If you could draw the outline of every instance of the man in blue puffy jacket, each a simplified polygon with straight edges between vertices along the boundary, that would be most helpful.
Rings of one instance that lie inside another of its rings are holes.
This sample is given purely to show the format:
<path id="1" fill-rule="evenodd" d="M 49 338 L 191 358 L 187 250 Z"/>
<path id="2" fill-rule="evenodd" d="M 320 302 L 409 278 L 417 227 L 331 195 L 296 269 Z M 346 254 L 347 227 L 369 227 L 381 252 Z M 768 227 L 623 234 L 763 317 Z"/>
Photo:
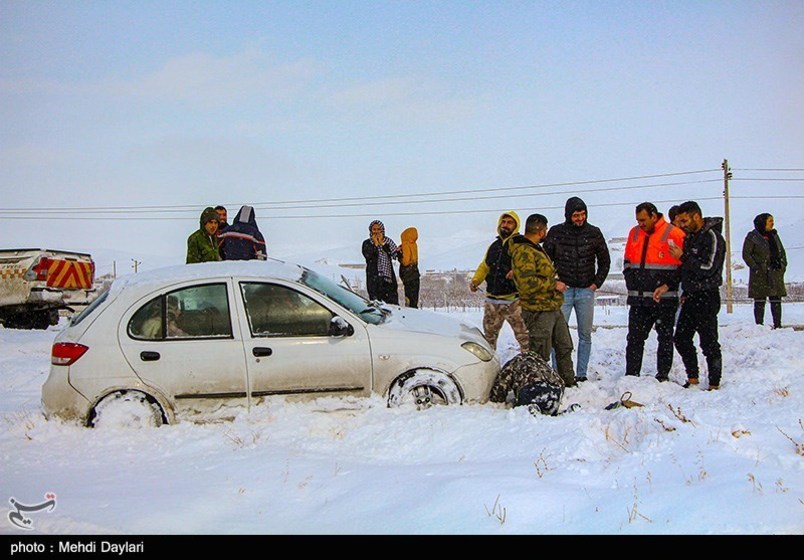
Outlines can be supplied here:
<path id="1" fill-rule="evenodd" d="M 233 222 L 219 237 L 221 252 L 223 260 L 251 260 L 258 259 L 263 260 L 267 259 L 266 243 L 257 225 L 253 207 L 245 205 L 240 208 Z"/>

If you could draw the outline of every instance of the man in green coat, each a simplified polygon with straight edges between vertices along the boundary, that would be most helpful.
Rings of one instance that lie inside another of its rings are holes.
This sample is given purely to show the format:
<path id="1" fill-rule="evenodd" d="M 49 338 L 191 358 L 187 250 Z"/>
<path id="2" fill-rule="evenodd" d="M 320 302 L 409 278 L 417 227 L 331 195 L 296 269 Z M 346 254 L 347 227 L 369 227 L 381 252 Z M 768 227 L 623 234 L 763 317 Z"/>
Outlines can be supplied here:
<path id="1" fill-rule="evenodd" d="M 527 218 L 524 235 L 518 235 L 513 238 L 509 248 L 512 260 L 512 274 L 520 299 L 522 317 L 529 334 L 529 350 L 538 354 L 546 361 L 550 360 L 551 351 L 555 347 L 558 372 L 567 387 L 576 386 L 572 357 L 573 344 L 567 324 L 561 309 L 563 302 L 563 294 L 557 290 L 556 271 L 553 263 L 540 244 L 547 233 L 547 218 L 540 214 L 533 214 Z"/>
<path id="2" fill-rule="evenodd" d="M 207 207 L 202 212 L 200 218 L 200 228 L 194 232 L 188 237 L 186 262 L 187 264 L 221 260 L 219 249 L 219 243 L 216 235 L 219 222 L 218 215 L 213 207 Z"/>

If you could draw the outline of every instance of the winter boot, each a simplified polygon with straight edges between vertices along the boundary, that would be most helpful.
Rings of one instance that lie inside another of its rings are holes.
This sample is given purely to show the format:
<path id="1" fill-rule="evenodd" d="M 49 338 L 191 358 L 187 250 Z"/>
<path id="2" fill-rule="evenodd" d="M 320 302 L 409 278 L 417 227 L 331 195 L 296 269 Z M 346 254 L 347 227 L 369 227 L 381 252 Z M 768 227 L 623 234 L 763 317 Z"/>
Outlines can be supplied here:
<path id="1" fill-rule="evenodd" d="M 689 377 L 687 382 L 685 383 L 683 387 L 686 388 L 699 385 L 699 379 L 696 377 Z"/>
<path id="2" fill-rule="evenodd" d="M 772 300 L 770 305 L 771 309 L 771 313 L 773 320 L 773 329 L 777 329 L 782 328 L 782 306 L 781 301 L 774 301 Z"/>

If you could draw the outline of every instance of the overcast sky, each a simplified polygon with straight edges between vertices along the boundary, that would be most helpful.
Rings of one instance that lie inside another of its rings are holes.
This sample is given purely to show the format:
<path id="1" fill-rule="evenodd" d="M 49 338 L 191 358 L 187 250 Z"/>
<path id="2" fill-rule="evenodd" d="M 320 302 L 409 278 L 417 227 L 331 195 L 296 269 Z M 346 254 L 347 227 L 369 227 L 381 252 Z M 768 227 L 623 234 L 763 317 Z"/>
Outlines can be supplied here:
<path id="1" fill-rule="evenodd" d="M 226 204 L 232 217 L 242 203 L 252 204 L 272 255 L 285 256 L 354 245 L 356 258 L 372 217 L 383 219 L 392 238 L 407 226 L 418 226 L 423 246 L 448 251 L 455 244 L 491 240 L 500 210 L 543 211 L 553 223 L 562 219 L 565 198 L 578 194 L 590 204 L 590 217 L 609 237 L 625 235 L 633 220 L 633 205 L 644 200 L 679 201 L 700 197 L 705 213 L 723 215 L 722 186 L 721 162 L 728 157 L 736 178 L 774 181 L 733 181 L 732 195 L 787 197 L 736 200 L 731 236 L 740 244 L 755 213 L 771 211 L 780 226 L 802 218 L 802 173 L 750 169 L 804 169 L 804 1 L 484 2 L 454 1 L 56 2 L 0 0 L 0 207 L 7 218 L 0 247 L 45 246 L 88 251 L 121 250 L 155 263 L 154 255 L 183 263 L 187 239 L 205 205 Z M 636 180 L 515 190 L 507 188 L 690 172 L 705 173 Z M 394 194 L 446 193 L 416 205 L 378 197 Z M 312 204 L 316 210 L 276 202 L 353 198 Z M 119 213 L 94 213 L 89 207 L 122 207 Z M 163 206 L 171 212 L 143 212 L 142 206 Z M 785 240 L 787 246 L 804 245 L 804 236 Z M 631 188 L 672 182 L 693 184 Z"/>

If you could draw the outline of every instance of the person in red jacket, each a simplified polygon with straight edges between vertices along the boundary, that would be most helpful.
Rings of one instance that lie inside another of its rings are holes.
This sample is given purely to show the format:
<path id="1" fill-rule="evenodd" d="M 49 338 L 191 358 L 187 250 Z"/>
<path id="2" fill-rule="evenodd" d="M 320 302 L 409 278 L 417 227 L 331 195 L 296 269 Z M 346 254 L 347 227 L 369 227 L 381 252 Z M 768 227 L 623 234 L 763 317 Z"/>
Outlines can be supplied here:
<path id="1" fill-rule="evenodd" d="M 666 381 L 672 366 L 674 346 L 673 341 L 675 316 L 679 301 L 680 261 L 671 254 L 670 247 L 683 247 L 685 234 L 681 229 L 670 224 L 651 202 L 643 202 L 636 207 L 636 219 L 638 224 L 629 232 L 624 255 L 624 275 L 628 292 L 629 315 L 626 354 L 626 375 L 639 376 L 641 372 L 645 341 L 654 325 L 658 336 L 657 367 L 656 380 Z"/>

